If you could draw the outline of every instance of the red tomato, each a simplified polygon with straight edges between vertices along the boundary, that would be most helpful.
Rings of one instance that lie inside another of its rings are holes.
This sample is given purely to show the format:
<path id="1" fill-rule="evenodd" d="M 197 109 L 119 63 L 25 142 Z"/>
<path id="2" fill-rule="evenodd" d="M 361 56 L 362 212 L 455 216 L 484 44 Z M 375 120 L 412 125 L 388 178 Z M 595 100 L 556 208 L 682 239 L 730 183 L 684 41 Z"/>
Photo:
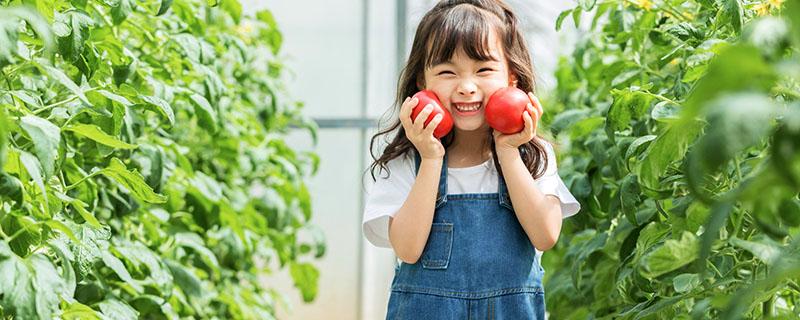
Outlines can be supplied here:
<path id="1" fill-rule="evenodd" d="M 452 128 L 453 124 L 452 117 L 448 110 L 443 108 L 435 93 L 429 90 L 423 90 L 414 95 L 418 100 L 418 104 L 412 110 L 411 119 L 413 121 L 426 105 L 433 104 L 433 109 L 424 123 L 426 127 L 432 119 L 438 114 L 444 115 L 442 119 L 434 130 L 433 134 L 435 138 L 440 138 L 448 134 Z"/>
<path id="2" fill-rule="evenodd" d="M 485 116 L 488 123 L 491 127 L 505 134 L 511 134 L 520 132 L 524 127 L 523 113 L 530 102 L 528 95 L 523 91 L 514 87 L 506 87 L 498 90 L 490 97 L 487 103 L 485 111 Z"/>

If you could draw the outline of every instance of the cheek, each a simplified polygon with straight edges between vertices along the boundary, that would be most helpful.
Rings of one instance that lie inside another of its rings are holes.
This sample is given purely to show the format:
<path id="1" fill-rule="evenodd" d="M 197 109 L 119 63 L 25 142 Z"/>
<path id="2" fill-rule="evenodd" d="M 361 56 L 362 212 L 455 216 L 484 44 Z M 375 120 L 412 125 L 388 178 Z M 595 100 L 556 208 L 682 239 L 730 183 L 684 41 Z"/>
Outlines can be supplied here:
<path id="1" fill-rule="evenodd" d="M 485 80 L 482 84 L 482 88 L 486 96 L 485 99 L 488 100 L 489 96 L 499 89 L 507 87 L 510 85 L 505 78 L 499 77 L 493 77 Z"/>
<path id="2" fill-rule="evenodd" d="M 430 90 L 436 94 L 443 106 L 447 107 L 449 104 L 449 98 L 453 90 L 454 90 L 452 84 L 449 84 L 443 81 L 439 81 L 435 82 L 431 82 L 425 89 Z"/>

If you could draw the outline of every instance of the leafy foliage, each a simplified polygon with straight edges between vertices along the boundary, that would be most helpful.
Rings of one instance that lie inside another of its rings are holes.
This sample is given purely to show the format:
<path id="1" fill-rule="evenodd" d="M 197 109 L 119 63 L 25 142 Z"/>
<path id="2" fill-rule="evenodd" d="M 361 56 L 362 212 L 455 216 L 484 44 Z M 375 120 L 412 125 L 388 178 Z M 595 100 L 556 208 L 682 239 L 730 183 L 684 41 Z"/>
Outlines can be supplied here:
<path id="1" fill-rule="evenodd" d="M 566 221 L 559 247 L 544 257 L 552 273 L 547 280 L 549 312 L 557 319 L 682 319 L 795 318 L 800 316 L 800 199 L 800 54 L 800 1 L 629 0 L 625 1 L 580 1 L 576 7 L 561 14 L 557 22 L 558 29 L 570 14 L 578 25 L 583 12 L 591 12 L 590 32 L 569 57 L 563 57 L 557 72 L 558 85 L 551 113 L 544 120 L 563 143 L 561 173 L 584 207 L 582 214 Z"/>
<path id="2" fill-rule="evenodd" d="M 0 318 L 128 319 L 139 318 L 205 318 L 274 319 L 275 304 L 284 299 L 280 292 L 261 285 L 260 276 L 286 267 L 307 302 L 316 298 L 318 270 L 302 256 L 320 258 L 326 249 L 320 231 L 310 223 L 310 200 L 304 179 L 315 172 L 318 159 L 313 153 L 298 153 L 281 140 L 290 126 L 302 127 L 314 136 L 317 127 L 300 113 L 301 105 L 286 97 L 279 54 L 282 36 L 269 10 L 245 17 L 238 1 L 164 0 L 80 0 L 76 1 L 0 0 L 0 236 Z"/>

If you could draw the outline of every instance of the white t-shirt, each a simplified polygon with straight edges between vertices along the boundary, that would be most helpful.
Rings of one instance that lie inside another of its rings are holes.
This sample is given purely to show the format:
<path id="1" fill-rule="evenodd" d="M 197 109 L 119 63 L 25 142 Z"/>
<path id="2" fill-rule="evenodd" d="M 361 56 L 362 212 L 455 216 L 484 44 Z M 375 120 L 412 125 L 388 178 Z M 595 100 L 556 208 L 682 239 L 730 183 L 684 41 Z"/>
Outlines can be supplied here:
<path id="1" fill-rule="evenodd" d="M 414 183 L 416 176 L 413 152 L 391 160 L 386 164 L 391 173 L 387 176 L 386 171 L 376 172 L 377 181 L 373 184 L 366 196 L 366 202 L 362 225 L 363 232 L 367 240 L 375 246 L 391 248 L 388 236 L 389 226 L 389 218 L 394 216 L 404 203 Z M 484 193 L 498 193 L 498 176 L 492 157 L 489 160 L 476 166 L 461 168 L 447 168 L 447 194 Z M 543 193 L 559 197 L 563 219 L 576 214 L 580 209 L 580 205 L 558 175 L 555 154 L 551 144 L 544 142 L 545 148 L 548 159 L 548 165 L 543 176 L 535 180 L 538 187 Z"/>

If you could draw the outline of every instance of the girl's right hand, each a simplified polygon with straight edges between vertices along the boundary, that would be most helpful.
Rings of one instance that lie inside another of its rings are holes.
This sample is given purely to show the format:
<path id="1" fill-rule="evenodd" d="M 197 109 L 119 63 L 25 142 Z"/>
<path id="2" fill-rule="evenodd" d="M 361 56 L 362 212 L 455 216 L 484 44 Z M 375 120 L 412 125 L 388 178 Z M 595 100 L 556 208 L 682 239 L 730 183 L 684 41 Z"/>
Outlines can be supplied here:
<path id="1" fill-rule="evenodd" d="M 409 97 L 402 103 L 399 117 L 405 131 L 406 136 L 416 148 L 422 159 L 443 159 L 445 153 L 445 149 L 439 140 L 433 136 L 433 132 L 444 117 L 440 114 L 436 115 L 425 127 L 423 124 L 433 110 L 433 105 L 427 105 L 417 116 L 412 122 L 411 116 L 412 110 L 418 103 L 418 99 Z"/>

